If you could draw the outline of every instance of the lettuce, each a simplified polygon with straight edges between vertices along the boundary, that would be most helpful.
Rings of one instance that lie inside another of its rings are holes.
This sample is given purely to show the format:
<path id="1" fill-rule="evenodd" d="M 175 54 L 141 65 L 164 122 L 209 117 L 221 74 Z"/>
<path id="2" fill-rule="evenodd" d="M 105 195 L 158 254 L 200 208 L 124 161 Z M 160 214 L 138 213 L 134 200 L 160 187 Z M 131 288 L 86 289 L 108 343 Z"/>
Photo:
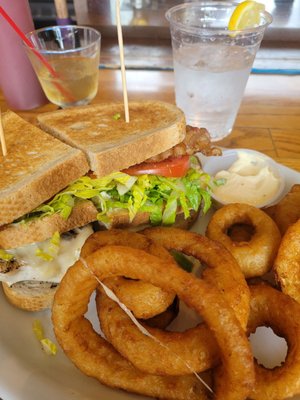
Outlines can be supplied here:
<path id="1" fill-rule="evenodd" d="M 139 211 L 149 212 L 151 223 L 155 225 L 159 224 L 170 225 L 174 223 L 178 206 L 183 211 L 185 219 L 189 217 L 191 210 L 197 211 L 201 206 L 205 214 L 211 206 L 210 187 L 210 176 L 202 171 L 192 157 L 191 166 L 186 175 L 181 178 L 170 178 L 154 175 L 142 175 L 134 177 L 122 172 L 116 172 L 102 178 L 93 178 L 85 176 L 75 181 L 48 202 L 38 207 L 21 219 L 26 222 L 36 218 L 40 218 L 58 213 L 64 218 L 68 218 L 73 208 L 78 202 L 86 200 L 92 201 L 98 211 L 97 219 L 108 226 L 110 222 L 110 216 L 116 209 L 123 209 L 128 211 L 131 222 Z"/>
<path id="2" fill-rule="evenodd" d="M 34 320 L 32 326 L 33 331 L 36 337 L 39 341 L 43 339 L 44 337 L 44 330 L 40 320 Z"/>
<path id="3" fill-rule="evenodd" d="M 43 349 L 47 355 L 56 355 L 57 351 L 57 347 L 55 343 L 53 343 L 50 339 L 46 338 L 43 338 L 40 342 L 42 346 Z"/>
<path id="4" fill-rule="evenodd" d="M 55 343 L 54 343 L 49 339 L 44 336 L 44 330 L 40 320 L 34 320 L 32 326 L 33 331 L 36 337 L 40 343 L 43 349 L 47 355 L 56 355 L 57 351 L 57 347 Z"/>
<path id="5" fill-rule="evenodd" d="M 46 261 L 52 261 L 58 254 L 60 247 L 60 235 L 58 231 L 56 231 L 49 240 L 45 241 L 41 243 L 40 244 L 35 254 L 39 257 Z"/>
<path id="6" fill-rule="evenodd" d="M 6 261 L 8 262 L 13 260 L 14 256 L 14 255 L 11 254 L 2 249 L 0 249 L 0 261 L 3 260 L 1 261 Z"/>

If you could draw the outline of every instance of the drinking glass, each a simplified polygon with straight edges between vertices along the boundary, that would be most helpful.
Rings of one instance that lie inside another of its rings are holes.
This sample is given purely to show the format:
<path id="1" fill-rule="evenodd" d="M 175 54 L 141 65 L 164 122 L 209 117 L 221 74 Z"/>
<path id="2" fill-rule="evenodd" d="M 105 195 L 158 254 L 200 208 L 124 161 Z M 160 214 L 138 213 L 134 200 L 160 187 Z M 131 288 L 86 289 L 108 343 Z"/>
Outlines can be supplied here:
<path id="1" fill-rule="evenodd" d="M 202 1 L 181 4 L 171 8 L 166 13 L 166 17 L 169 22 L 172 42 L 175 84 L 176 105 L 183 110 L 188 124 L 199 127 L 204 127 L 209 131 L 212 141 L 218 141 L 231 133 L 251 69 L 266 28 L 272 21 L 271 15 L 265 11 L 260 11 L 260 22 L 256 27 L 235 31 L 229 31 L 227 27 L 231 15 L 238 3 L 227 1 Z"/>
<path id="2" fill-rule="evenodd" d="M 101 34 L 96 30 L 88 27 L 69 25 L 42 28 L 34 31 L 27 34 L 28 39 L 33 43 L 34 50 L 25 45 L 27 53 L 43 89 L 49 101 L 63 108 L 88 104 L 96 95 L 98 88 L 98 71 L 100 59 Z M 38 57 L 36 50 L 43 57 Z"/>

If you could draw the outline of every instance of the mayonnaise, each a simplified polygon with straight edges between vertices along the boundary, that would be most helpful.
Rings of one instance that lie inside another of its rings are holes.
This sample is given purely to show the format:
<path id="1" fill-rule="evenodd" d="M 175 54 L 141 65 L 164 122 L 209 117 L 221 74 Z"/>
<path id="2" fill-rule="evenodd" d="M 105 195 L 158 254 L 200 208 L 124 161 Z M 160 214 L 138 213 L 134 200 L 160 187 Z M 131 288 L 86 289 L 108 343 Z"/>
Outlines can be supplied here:
<path id="1" fill-rule="evenodd" d="M 219 171 L 214 178 L 217 180 L 223 179 L 225 184 L 218 186 L 214 186 L 213 191 L 214 195 L 221 201 L 225 203 L 231 203 L 236 202 L 249 204 L 255 206 L 260 206 L 265 204 L 275 196 L 279 189 L 280 185 L 280 178 L 276 176 L 269 163 L 268 160 L 255 154 L 241 151 L 242 152 L 238 152 L 238 159 L 226 170 Z"/>

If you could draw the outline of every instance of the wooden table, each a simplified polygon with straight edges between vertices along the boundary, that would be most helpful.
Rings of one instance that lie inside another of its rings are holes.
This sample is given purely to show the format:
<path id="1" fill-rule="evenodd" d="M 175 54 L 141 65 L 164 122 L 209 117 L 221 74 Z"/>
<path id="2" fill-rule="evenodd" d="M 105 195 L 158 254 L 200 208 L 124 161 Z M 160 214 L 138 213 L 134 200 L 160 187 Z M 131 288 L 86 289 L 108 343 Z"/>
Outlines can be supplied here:
<path id="1" fill-rule="evenodd" d="M 232 134 L 216 144 L 230 148 L 246 148 L 258 150 L 272 157 L 281 163 L 300 172 L 300 76 L 250 75 L 244 98 Z M 168 71 L 127 70 L 127 83 L 129 100 L 143 100 L 152 99 L 174 102 L 174 87 L 173 72 Z M 119 70 L 99 70 L 99 91 L 93 102 L 122 101 L 122 92 L 121 75 Z M 38 109 L 17 113 L 34 123 L 37 114 L 46 111 L 55 110 L 56 106 L 49 104 Z M 2 111 L 8 108 L 2 95 L 0 93 L 0 104 Z"/>

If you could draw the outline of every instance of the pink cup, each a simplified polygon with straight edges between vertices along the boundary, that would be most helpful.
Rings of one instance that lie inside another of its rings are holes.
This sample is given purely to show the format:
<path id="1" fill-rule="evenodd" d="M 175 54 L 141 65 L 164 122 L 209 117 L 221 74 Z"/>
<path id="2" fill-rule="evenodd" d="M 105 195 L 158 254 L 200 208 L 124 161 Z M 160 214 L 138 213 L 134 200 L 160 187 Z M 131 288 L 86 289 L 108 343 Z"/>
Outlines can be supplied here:
<path id="1" fill-rule="evenodd" d="M 10 108 L 18 110 L 29 110 L 45 104 L 47 100 L 42 90 L 39 82 L 28 58 L 21 39 L 4 18 L 0 15 L 0 50 L 1 54 L 0 71 L 0 85 L 6 100 Z M 34 27 L 28 0 L 20 0 L 16 1 L 6 0 L 0 0 L 0 5 L 21 29 L 25 33 L 32 31 Z"/>

